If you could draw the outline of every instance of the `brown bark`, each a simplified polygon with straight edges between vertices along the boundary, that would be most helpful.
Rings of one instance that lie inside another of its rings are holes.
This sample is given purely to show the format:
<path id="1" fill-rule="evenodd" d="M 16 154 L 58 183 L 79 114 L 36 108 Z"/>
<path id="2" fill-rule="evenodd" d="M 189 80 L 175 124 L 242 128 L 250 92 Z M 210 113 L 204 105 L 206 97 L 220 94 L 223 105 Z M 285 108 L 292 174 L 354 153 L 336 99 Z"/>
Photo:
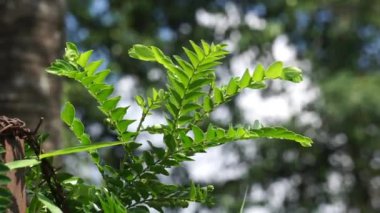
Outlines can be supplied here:
<path id="1" fill-rule="evenodd" d="M 36 156 L 43 153 L 41 150 L 40 144 L 38 143 L 36 134 L 41 124 L 42 120 L 33 131 L 26 127 L 25 122 L 24 122 L 17 118 L 11 118 L 4 116 L 0 116 L 0 143 L 5 149 L 5 154 L 1 158 L 1 162 L 10 162 L 23 159 L 25 154 L 24 143 L 28 143 L 29 147 L 33 150 Z M 25 176 L 24 169 L 16 169 L 8 172 L 7 175 L 11 181 L 7 186 L 12 195 L 12 203 L 6 212 L 13 213 L 21 213 L 26 212 L 26 203 L 27 203 L 25 187 Z M 41 159 L 40 165 L 42 176 L 50 189 L 51 194 L 54 198 L 55 204 L 61 208 L 64 213 L 70 212 L 66 202 L 65 194 L 61 184 L 58 180 L 54 169 L 47 159 Z"/>
<path id="2" fill-rule="evenodd" d="M 17 117 L 23 120 L 31 127 L 35 126 L 38 122 L 40 117 L 45 117 L 45 121 L 41 131 L 50 133 L 50 141 L 48 149 L 58 147 L 60 122 L 59 117 L 61 85 L 59 81 L 55 78 L 46 74 L 44 70 L 53 60 L 61 55 L 63 49 L 64 33 L 64 0 L 4 0 L 0 2 L 0 115 L 11 117 Z"/>
<path id="3" fill-rule="evenodd" d="M 13 213 L 22 213 L 26 212 L 26 205 L 27 203 L 25 187 L 25 173 L 24 169 L 16 169 L 8 172 L 7 176 L 12 180 L 7 186 L 7 187 L 13 196 L 12 203 L 8 211 L 6 212 Z M 20 160 L 24 158 L 24 140 L 17 136 L 9 136 L 5 137 L 2 137 L 2 143 L 4 143 L 5 150 L 6 150 L 4 158 L 4 162 L 11 162 L 16 160 Z"/>
<path id="4" fill-rule="evenodd" d="M 24 143 L 26 137 L 25 132 L 25 123 L 17 118 L 9 118 L 4 116 L 0 116 L 0 145 L 5 149 L 5 153 L 1 157 L 1 161 L 6 163 L 14 161 L 23 159 L 25 154 Z M 25 187 L 25 174 L 24 169 L 16 169 L 8 172 L 7 171 L 7 175 L 11 181 L 7 185 L 8 190 L 12 195 L 11 203 L 6 213 L 22 213 L 26 212 L 26 207 L 27 201 Z"/>

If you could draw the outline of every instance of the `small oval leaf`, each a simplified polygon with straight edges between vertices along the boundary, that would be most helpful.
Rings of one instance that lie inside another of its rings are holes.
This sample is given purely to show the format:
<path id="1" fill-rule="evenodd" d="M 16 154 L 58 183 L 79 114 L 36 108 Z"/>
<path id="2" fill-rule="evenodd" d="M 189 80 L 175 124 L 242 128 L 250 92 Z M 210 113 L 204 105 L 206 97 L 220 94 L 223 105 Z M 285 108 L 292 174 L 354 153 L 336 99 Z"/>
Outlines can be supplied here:
<path id="1" fill-rule="evenodd" d="M 66 102 L 61 113 L 61 119 L 69 126 L 71 126 L 72 123 L 75 115 L 75 109 L 73 105 L 69 102 Z"/>
<path id="2" fill-rule="evenodd" d="M 269 67 L 265 73 L 265 77 L 267 78 L 272 79 L 278 78 L 282 76 L 282 73 L 283 63 L 279 61 L 278 61 L 276 62 L 275 62 L 269 66 Z"/>

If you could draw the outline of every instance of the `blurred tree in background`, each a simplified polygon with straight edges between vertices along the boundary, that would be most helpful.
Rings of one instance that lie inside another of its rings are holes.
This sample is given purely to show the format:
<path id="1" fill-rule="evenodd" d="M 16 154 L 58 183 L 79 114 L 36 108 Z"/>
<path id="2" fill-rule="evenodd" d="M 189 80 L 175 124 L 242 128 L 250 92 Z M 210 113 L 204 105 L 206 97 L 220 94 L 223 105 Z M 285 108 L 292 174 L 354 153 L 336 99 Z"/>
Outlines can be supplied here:
<path id="1" fill-rule="evenodd" d="M 25 121 L 28 128 L 34 128 L 39 121 L 40 117 L 45 117 L 46 120 L 43 125 L 43 131 L 48 132 L 51 136 L 48 140 L 52 143 L 46 143 L 45 149 L 51 149 L 59 147 L 60 139 L 60 123 L 59 116 L 61 93 L 61 84 L 59 80 L 54 77 L 47 75 L 44 70 L 55 58 L 59 57 L 63 50 L 63 46 L 65 39 L 64 24 L 65 10 L 65 4 L 63 0 L 59 0 L 49 1 L 45 0 L 31 1 L 22 0 L 18 1 L 0 1 L 0 61 L 1 65 L 0 74 L 0 115 L 5 115 L 9 117 L 17 117 Z"/>
<path id="2" fill-rule="evenodd" d="M 109 59 L 111 69 L 121 73 L 108 80 L 115 81 L 120 77 L 126 75 L 136 83 L 122 79 L 120 84 L 131 83 L 130 90 L 125 93 L 137 93 L 152 85 L 165 85 L 156 68 L 134 62 L 127 57 L 127 51 L 134 43 L 153 44 L 172 54 L 188 40 L 226 41 L 231 47 L 232 54 L 230 66 L 221 68 L 221 73 L 238 72 L 235 64 L 242 61 L 252 67 L 259 61 L 284 60 L 290 64 L 296 63 L 304 67 L 310 80 L 303 96 L 296 99 L 308 98 L 310 90 L 318 91 L 313 99 L 288 121 L 289 126 L 309 135 L 316 141 L 312 149 L 300 150 L 290 143 L 269 143 L 265 142 L 233 145 L 224 147 L 237 154 L 238 161 L 228 166 L 245 168 L 244 173 L 236 178 L 217 182 L 216 207 L 219 211 L 237 212 L 248 186 L 247 211 L 260 209 L 269 212 L 309 212 L 314 209 L 320 212 L 377 212 L 380 208 L 380 147 L 378 143 L 380 136 L 380 97 L 377 93 L 380 89 L 379 67 L 380 63 L 380 2 L 375 0 L 349 0 L 299 1 L 295 0 L 279 1 L 226 1 L 222 0 L 208 1 L 144 1 L 88 0 L 79 2 L 70 0 L 67 18 L 69 40 L 76 42 L 83 48 L 94 48 Z M 78 89 L 71 87 L 67 92 L 76 103 L 83 106 L 82 117 L 96 128 L 95 118 L 101 116 L 91 111 L 93 101 L 78 95 Z M 245 118 L 238 98 L 229 108 L 231 122 Z M 263 95 L 276 98 L 288 85 L 272 85 Z M 96 134 L 95 137 L 113 137 L 109 130 L 101 130 L 103 134 Z M 121 94 L 130 98 L 135 94 Z M 275 106 L 280 112 L 282 106 Z M 178 174 L 186 177 L 183 171 Z M 256 103 L 251 103 L 253 110 Z"/>

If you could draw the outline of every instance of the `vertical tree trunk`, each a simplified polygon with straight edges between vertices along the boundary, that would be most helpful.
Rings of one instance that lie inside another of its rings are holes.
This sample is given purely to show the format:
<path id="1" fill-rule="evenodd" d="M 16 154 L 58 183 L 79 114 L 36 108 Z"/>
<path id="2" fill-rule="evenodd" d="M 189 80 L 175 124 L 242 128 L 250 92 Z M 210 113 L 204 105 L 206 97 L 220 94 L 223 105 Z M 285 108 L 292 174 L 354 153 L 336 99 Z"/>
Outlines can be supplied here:
<path id="1" fill-rule="evenodd" d="M 25 127 L 25 123 L 20 120 L 13 118 L 9 118 L 5 116 L 0 116 L 0 146 L 5 149 L 5 153 L 0 157 L 3 164 L 5 163 L 23 159 L 25 151 L 24 149 Z M 11 181 L 7 186 L 8 189 L 12 195 L 11 204 L 6 212 L 9 213 L 21 213 L 26 212 L 26 207 L 27 203 L 25 185 L 25 179 L 24 168 L 16 169 L 8 172 L 7 175 Z"/>
<path id="2" fill-rule="evenodd" d="M 7 213 L 21 213 L 26 212 L 27 201 L 25 187 L 25 173 L 23 168 L 21 169 L 16 169 L 8 172 L 8 177 L 12 180 L 7 186 L 10 192 L 13 196 L 12 203 Z M 0 141 L 4 146 L 6 151 L 4 158 L 4 162 L 10 162 L 23 159 L 24 155 L 24 140 L 17 136 L 13 136 L 3 137 L 0 136 Z"/>
<path id="3" fill-rule="evenodd" d="M 51 76 L 47 75 L 44 70 L 52 61 L 62 53 L 64 40 L 64 15 L 65 9 L 64 0 L 4 0 L 0 2 L 0 115 L 5 115 L 9 117 L 17 117 L 25 121 L 29 127 L 33 128 L 38 122 L 40 117 L 45 117 L 43 131 L 50 133 L 50 142 L 47 148 L 50 149 L 58 146 L 59 136 L 59 114 L 61 85 L 59 81 Z"/>

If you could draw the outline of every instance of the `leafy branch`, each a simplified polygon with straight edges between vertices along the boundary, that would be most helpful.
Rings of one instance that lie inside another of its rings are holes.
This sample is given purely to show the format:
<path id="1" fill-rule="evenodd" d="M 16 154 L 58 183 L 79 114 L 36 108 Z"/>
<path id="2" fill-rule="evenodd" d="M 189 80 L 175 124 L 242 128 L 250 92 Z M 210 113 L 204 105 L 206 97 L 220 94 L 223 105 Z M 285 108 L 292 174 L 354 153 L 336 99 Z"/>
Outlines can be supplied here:
<path id="1" fill-rule="evenodd" d="M 75 107 L 68 101 L 63 108 L 61 118 L 81 143 L 79 146 L 70 147 L 40 155 L 40 158 L 45 158 L 85 151 L 89 152 L 93 161 L 103 176 L 105 189 L 94 189 L 98 194 L 105 197 L 95 197 L 93 203 L 104 209 L 118 210 L 123 209 L 133 212 L 149 211 L 147 206 L 154 208 L 163 213 L 163 207 L 186 207 L 189 202 L 199 202 L 208 205 L 212 203 L 208 193 L 212 191 L 211 187 L 201 187 L 192 183 L 186 186 L 166 184 L 160 182 L 157 175 L 169 175 L 168 169 L 180 165 L 185 161 L 190 161 L 193 154 L 205 152 L 208 148 L 239 140 L 248 140 L 265 138 L 289 140 L 297 142 L 302 146 L 309 147 L 312 143 L 311 139 L 281 127 L 265 127 L 261 125 L 247 126 L 231 126 L 227 129 L 216 127 L 210 122 L 207 129 L 202 129 L 198 122 L 205 122 L 208 115 L 219 106 L 226 103 L 245 89 L 262 89 L 266 87 L 265 81 L 277 79 L 290 81 L 297 83 L 302 81 L 302 71 L 295 67 L 284 67 L 282 62 L 275 62 L 267 68 L 259 64 L 253 72 L 246 70 L 242 77 L 232 77 L 227 85 L 216 86 L 216 68 L 228 53 L 224 44 L 209 44 L 202 40 L 199 46 L 190 40 L 191 49 L 183 48 L 187 60 L 177 55 L 171 57 L 166 55 L 157 47 L 138 44 L 133 46 L 128 53 L 133 58 L 144 61 L 155 62 L 163 66 L 167 72 L 167 83 L 166 88 L 152 90 L 152 94 L 145 97 L 138 95 L 134 98 L 138 106 L 143 110 L 135 131 L 128 130 L 129 125 L 136 121 L 127 118 L 128 107 L 122 107 L 118 106 L 121 96 L 112 96 L 114 88 L 105 82 L 105 78 L 111 73 L 108 69 L 97 71 L 103 61 L 89 62 L 92 51 L 80 52 L 74 44 L 67 43 L 65 57 L 54 62 L 47 72 L 60 76 L 64 76 L 76 80 L 86 88 L 92 97 L 97 101 L 99 110 L 105 115 L 108 122 L 118 135 L 118 141 L 93 143 L 85 130 L 83 123 L 75 115 Z M 97 149 L 123 144 L 126 151 L 119 168 L 113 168 L 107 165 L 102 165 Z M 143 123 L 157 108 L 165 113 L 166 123 L 145 127 Z M 164 147 L 155 146 L 148 141 L 135 142 L 142 131 L 151 134 L 162 134 L 162 140 Z M 150 149 L 136 151 L 142 142 L 150 144 Z M 83 208 L 91 209 L 91 205 L 87 203 Z"/>

